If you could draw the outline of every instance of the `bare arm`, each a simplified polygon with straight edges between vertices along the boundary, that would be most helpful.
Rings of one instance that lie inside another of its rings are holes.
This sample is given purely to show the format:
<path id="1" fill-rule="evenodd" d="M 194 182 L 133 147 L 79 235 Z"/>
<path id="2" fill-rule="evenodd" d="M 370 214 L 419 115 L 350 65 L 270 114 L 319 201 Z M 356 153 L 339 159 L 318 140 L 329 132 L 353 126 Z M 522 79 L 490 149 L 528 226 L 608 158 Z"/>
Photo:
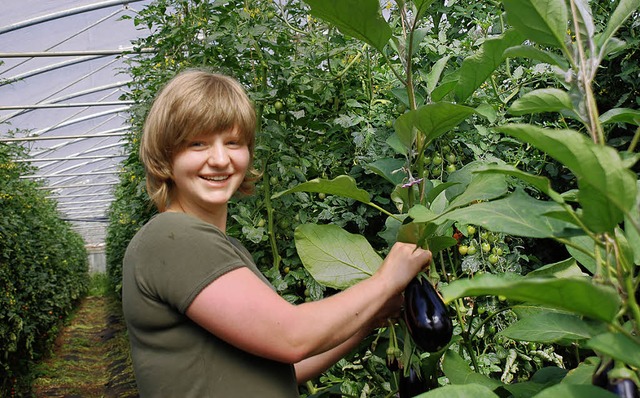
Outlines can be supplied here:
<path id="1" fill-rule="evenodd" d="M 208 286 L 197 296 L 187 310 L 187 315 L 212 333 L 233 345 L 250 353 L 286 363 L 297 363 L 340 346 L 371 326 L 371 322 L 380 317 L 391 299 L 401 293 L 408 283 L 431 259 L 430 253 L 408 244 L 396 244 L 376 274 L 343 291 L 322 300 L 294 306 L 283 299 L 247 268 L 240 268 L 223 275 Z M 326 362 L 355 345 L 347 343 L 342 349 L 315 359 Z M 314 370 L 322 367 L 315 365 Z"/>

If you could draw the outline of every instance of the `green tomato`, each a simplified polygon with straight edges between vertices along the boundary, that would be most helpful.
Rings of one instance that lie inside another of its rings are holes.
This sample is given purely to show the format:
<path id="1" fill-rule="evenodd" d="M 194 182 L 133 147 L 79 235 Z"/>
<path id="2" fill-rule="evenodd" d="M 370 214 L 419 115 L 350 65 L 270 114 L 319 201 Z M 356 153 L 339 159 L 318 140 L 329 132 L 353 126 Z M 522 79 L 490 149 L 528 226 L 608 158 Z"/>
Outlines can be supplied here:
<path id="1" fill-rule="evenodd" d="M 435 177 L 437 177 L 441 175 L 442 171 L 443 170 L 439 167 L 435 166 L 431 169 L 431 175 Z"/>
<path id="2" fill-rule="evenodd" d="M 448 145 L 444 145 L 442 148 L 443 153 L 449 153 L 451 150 L 450 146 Z"/>
<path id="3" fill-rule="evenodd" d="M 393 126 L 393 121 L 391 120 L 386 120 L 385 125 L 388 128 L 392 128 Z"/>
<path id="4" fill-rule="evenodd" d="M 286 116 L 283 112 L 283 114 L 280 114 L 278 117 L 279 121 L 281 122 L 285 122 L 286 120 Z"/>
<path id="5" fill-rule="evenodd" d="M 290 225 L 288 220 L 284 218 L 280 220 L 278 224 L 280 228 L 285 229 L 287 229 Z"/>
<path id="6" fill-rule="evenodd" d="M 484 240 L 487 240 L 489 236 L 488 232 L 487 231 L 483 231 L 481 234 L 481 238 Z"/>
<path id="7" fill-rule="evenodd" d="M 495 254 L 491 254 L 490 256 L 489 254 L 488 260 L 491 264 L 495 264 L 499 261 L 499 257 Z"/>
<path id="8" fill-rule="evenodd" d="M 468 249 L 467 253 L 468 255 L 472 255 L 476 254 L 477 250 L 475 246 L 471 245 L 473 246 L 469 246 Z"/>
<path id="9" fill-rule="evenodd" d="M 273 176 L 271 178 L 270 176 L 269 182 L 271 185 L 275 185 L 279 182 L 278 181 L 277 177 Z"/>
<path id="10" fill-rule="evenodd" d="M 489 253 L 491 250 L 491 245 L 489 243 L 485 242 L 483 242 L 481 247 L 483 252 L 485 253 Z"/>
<path id="11" fill-rule="evenodd" d="M 431 164 L 432 162 L 432 158 L 429 156 L 424 156 L 423 159 L 423 164 L 426 166 Z"/>
<path id="12" fill-rule="evenodd" d="M 264 227 L 265 225 L 265 220 L 262 218 L 258 221 L 257 226 L 260 227 Z"/>
<path id="13" fill-rule="evenodd" d="M 461 245 L 457 247 L 460 254 L 464 256 L 465 255 L 468 253 L 469 247 L 466 245 Z"/>
<path id="14" fill-rule="evenodd" d="M 468 235 L 474 235 L 476 232 L 476 228 L 472 225 L 468 225 L 467 227 L 467 231 Z"/>
<path id="15" fill-rule="evenodd" d="M 326 198 L 326 194 L 321 192 L 319 194 L 318 192 L 318 197 L 320 200 L 324 200 Z"/>
<path id="16" fill-rule="evenodd" d="M 284 104 L 281 101 L 277 100 L 274 104 L 274 106 L 276 111 L 280 111 L 284 108 Z"/>
<path id="17" fill-rule="evenodd" d="M 443 160 L 441 156 L 438 154 L 437 154 L 433 157 L 432 162 L 434 165 L 438 165 L 442 164 Z"/>
<path id="18" fill-rule="evenodd" d="M 446 170 L 448 173 L 452 173 L 456 171 L 456 167 L 455 164 L 448 164 L 446 168 Z"/>
<path id="19" fill-rule="evenodd" d="M 446 158 L 449 163 L 455 163 L 457 159 L 456 155 L 453 153 L 448 153 L 446 157 Z"/>

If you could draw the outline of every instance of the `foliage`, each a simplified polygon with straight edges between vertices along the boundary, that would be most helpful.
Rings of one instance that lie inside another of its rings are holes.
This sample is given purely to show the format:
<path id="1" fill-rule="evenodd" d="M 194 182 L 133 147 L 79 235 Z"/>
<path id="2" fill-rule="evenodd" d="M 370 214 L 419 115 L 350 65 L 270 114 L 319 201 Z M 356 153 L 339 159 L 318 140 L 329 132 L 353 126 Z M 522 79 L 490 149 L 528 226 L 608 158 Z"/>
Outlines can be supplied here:
<path id="1" fill-rule="evenodd" d="M 132 61 L 129 71 L 133 77 L 129 98 L 138 104 L 130 116 L 134 131 L 128 141 L 129 156 L 111 213 L 107 251 L 109 272 L 117 288 L 126 243 L 153 213 L 144 192 L 143 170 L 137 158 L 138 139 L 146 112 L 156 92 L 176 71 L 191 67 L 209 67 L 235 76 L 246 86 L 261 120 L 255 164 L 264 173 L 254 196 L 233 203 L 229 233 L 243 240 L 280 294 L 291 302 L 318 299 L 373 273 L 387 249 L 396 240 L 419 242 L 436 253 L 430 276 L 447 298 L 456 327 L 451 347 L 433 355 L 417 351 L 401 324 L 385 327 L 327 373 L 300 390 L 308 396 L 391 396 L 403 371 L 390 371 L 387 359 L 399 357 L 406 371 L 413 366 L 441 387 L 425 396 L 463 393 L 526 396 L 593 390 L 586 385 L 601 359 L 616 358 L 617 376 L 633 377 L 637 365 L 620 351 L 606 349 L 613 342 L 635 350 L 638 320 L 631 292 L 638 288 L 637 175 L 631 171 L 636 159 L 637 99 L 637 23 L 631 18 L 638 1 L 623 0 L 619 6 L 598 3 L 592 14 L 585 1 L 570 1 L 577 8 L 571 12 L 564 1 L 446 3 L 427 0 L 387 2 L 364 0 L 290 2 L 248 1 L 215 2 L 158 0 L 142 11 L 133 22 L 154 32 L 135 44 L 139 48 L 155 48 Z M 345 262 L 335 251 L 318 263 L 317 244 L 361 253 L 357 259 Z M 531 325 L 558 324 L 562 332 L 555 336 Z M 607 110 L 599 116 L 595 100 L 605 100 Z M 545 15 L 539 2 L 555 11 Z M 616 333 L 601 333 L 605 324 Z"/>
<path id="2" fill-rule="evenodd" d="M 29 370 L 34 362 L 49 353 L 61 322 L 70 314 L 79 300 L 87 291 L 89 283 L 88 270 L 88 258 L 82 238 L 72 230 L 69 224 L 61 220 L 54 201 L 46 197 L 47 193 L 40 182 L 19 178 L 34 171 L 25 163 L 19 163 L 14 160 L 26 158 L 26 151 L 22 147 L 0 143 L 0 348 L 0 396 L 23 395 L 29 388 Z"/>
<path id="3" fill-rule="evenodd" d="M 539 392 L 543 397 L 545 385 L 528 382 L 509 384 L 513 379 L 508 368 L 515 363 L 519 352 L 511 349 L 500 383 L 468 375 L 481 371 L 473 338 L 477 330 L 460 300 L 466 297 L 498 295 L 515 303 L 522 302 L 533 307 L 527 311 L 516 312 L 519 320 L 501 333 L 511 339 L 534 342 L 572 344 L 598 356 L 602 362 L 598 367 L 578 357 L 582 371 L 593 373 L 613 362 L 614 369 L 605 375 L 605 386 L 619 379 L 631 379 L 638 385 L 638 361 L 634 353 L 639 351 L 640 310 L 636 299 L 639 282 L 636 271 L 639 255 L 638 176 L 630 170 L 639 158 L 633 152 L 640 133 L 638 128 L 626 151 L 619 152 L 606 144 L 603 124 L 626 123 L 636 127 L 640 124 L 638 111 L 617 107 L 599 115 L 592 86 L 602 59 L 623 49 L 625 44 L 613 35 L 638 8 L 638 1 L 621 1 L 608 20 L 597 32 L 588 3 L 580 1 L 571 2 L 503 1 L 509 27 L 498 38 L 486 40 L 478 53 L 465 59 L 458 69 L 446 75 L 430 94 L 438 92 L 438 98 L 424 96 L 412 83 L 412 47 L 423 38 L 417 23 L 431 2 L 415 1 L 411 9 L 398 2 L 400 18 L 407 30 L 402 42 L 380 27 L 380 20 L 360 13 L 347 20 L 337 7 L 314 0 L 309 0 L 314 15 L 320 15 L 346 33 L 354 35 L 352 28 L 366 26 L 372 29 L 357 36 L 383 52 L 388 49 L 378 41 L 383 34 L 399 59 L 404 59 L 402 79 L 411 111 L 399 117 L 395 123 L 398 151 L 405 156 L 408 175 L 398 194 L 403 200 L 399 209 L 409 216 L 391 215 L 396 221 L 397 239 L 416 242 L 438 253 L 456 244 L 449 232 L 452 225 L 479 225 L 492 232 L 532 238 L 552 238 L 564 244 L 574 258 L 537 270 L 524 279 L 501 273 L 455 281 L 442 288 L 445 299 L 454 305 L 461 329 L 460 340 L 451 345 L 467 356 L 474 370 L 457 364 L 462 363 L 452 351 L 444 352 L 444 373 L 451 383 L 477 383 L 518 396 Z M 513 116 L 557 112 L 572 120 L 561 129 L 511 122 L 492 129 L 533 146 L 554 159 L 573 174 L 577 183 L 575 189 L 560 193 L 553 189 L 548 178 L 527 173 L 502 162 L 484 163 L 467 170 L 453 171 L 447 184 L 437 185 L 412 175 L 424 176 L 423 148 L 475 113 L 495 122 L 496 116 L 486 104 L 478 104 L 472 96 L 508 57 L 522 57 L 540 62 L 559 77 L 558 87 L 517 90 L 511 97 L 519 97 L 508 105 L 507 112 Z M 334 263 L 330 279 L 340 279 L 342 287 L 355 281 L 346 267 Z M 480 247 L 492 265 L 501 261 L 496 247 L 487 242 Z M 566 386 L 565 390 L 576 393 L 605 394 L 596 386 Z M 522 187 L 509 188 L 505 176 L 518 177 L 536 196 L 528 195 Z M 326 260 L 318 253 L 301 258 L 313 270 L 313 262 Z M 416 361 L 405 349 L 404 363 L 413 367 Z M 333 181 L 320 181 L 315 185 L 332 189 Z M 462 101 L 475 105 L 475 110 L 458 105 Z M 553 324 L 556 335 L 548 336 L 549 324 Z M 458 248 L 460 254 L 467 255 L 470 247 Z M 444 99 L 455 100 L 456 104 L 440 101 Z M 314 228 L 306 225 L 307 236 Z M 584 316 L 590 323 L 579 324 Z M 541 194 L 551 200 L 539 200 Z"/>

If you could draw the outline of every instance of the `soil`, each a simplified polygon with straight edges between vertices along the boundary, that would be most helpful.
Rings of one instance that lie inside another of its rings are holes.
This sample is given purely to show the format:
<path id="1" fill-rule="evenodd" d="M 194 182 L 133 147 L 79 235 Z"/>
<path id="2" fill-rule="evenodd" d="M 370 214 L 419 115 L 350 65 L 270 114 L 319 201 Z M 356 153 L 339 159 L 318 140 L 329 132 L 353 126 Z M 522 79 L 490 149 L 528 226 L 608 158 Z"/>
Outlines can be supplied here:
<path id="1" fill-rule="evenodd" d="M 81 303 L 76 313 L 62 330 L 56 341 L 53 354 L 38 365 L 36 371 L 37 377 L 32 388 L 34 396 L 41 397 L 90 398 L 94 397 L 115 398 L 132 398 L 138 395 L 128 350 L 128 345 L 124 323 L 117 300 L 108 296 L 87 296 Z"/>

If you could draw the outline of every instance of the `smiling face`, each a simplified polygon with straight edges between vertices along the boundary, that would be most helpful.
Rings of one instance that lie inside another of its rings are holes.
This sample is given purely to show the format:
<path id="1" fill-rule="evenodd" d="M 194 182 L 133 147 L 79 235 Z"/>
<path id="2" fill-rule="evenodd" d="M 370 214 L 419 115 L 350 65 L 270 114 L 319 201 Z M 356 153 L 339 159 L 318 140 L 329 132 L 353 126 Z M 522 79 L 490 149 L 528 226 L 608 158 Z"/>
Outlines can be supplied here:
<path id="1" fill-rule="evenodd" d="M 194 215 L 215 225 L 223 230 L 226 222 L 227 204 L 236 192 L 244 180 L 251 161 L 249 148 L 238 129 L 233 129 L 218 133 L 197 135 L 188 140 L 183 147 L 175 154 L 172 164 L 172 170 L 174 187 L 173 196 L 170 207 L 171 211 L 181 211 Z"/>
<path id="2" fill-rule="evenodd" d="M 255 140 L 256 117 L 253 105 L 243 88 L 237 81 L 227 76 L 199 70 L 188 70 L 177 75 L 161 90 L 154 102 L 146 119 L 140 147 L 140 157 L 145 167 L 147 188 L 150 197 L 160 211 L 182 211 L 174 202 L 179 199 L 190 205 L 192 201 L 199 203 L 195 208 L 215 210 L 208 205 L 217 203 L 226 209 L 226 202 L 236 190 L 245 195 L 252 193 L 253 183 L 257 178 L 258 172 L 250 166 L 243 165 L 245 161 L 239 159 L 238 153 L 249 153 L 249 164 L 252 159 Z M 207 177 L 215 177 L 207 179 L 209 192 L 217 188 L 217 195 L 205 191 L 203 183 Z M 244 172 L 243 180 L 238 188 L 236 177 Z M 218 145 L 217 139 L 225 136 L 224 145 Z M 230 137 L 240 144 L 238 148 L 231 144 Z M 220 154 L 223 161 L 214 159 Z M 193 174 L 200 177 L 191 179 Z"/>

